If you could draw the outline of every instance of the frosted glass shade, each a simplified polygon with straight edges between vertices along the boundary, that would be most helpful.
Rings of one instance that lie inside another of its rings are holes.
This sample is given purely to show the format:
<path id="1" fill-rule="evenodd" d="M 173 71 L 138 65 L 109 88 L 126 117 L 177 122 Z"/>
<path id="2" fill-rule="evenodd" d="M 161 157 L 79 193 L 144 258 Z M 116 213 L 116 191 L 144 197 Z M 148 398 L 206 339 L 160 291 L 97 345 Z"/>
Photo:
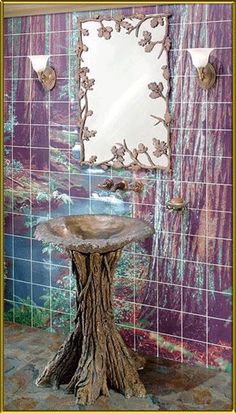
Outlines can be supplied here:
<path id="1" fill-rule="evenodd" d="M 36 72 L 40 72 L 45 70 L 47 65 L 48 57 L 49 59 L 50 55 L 29 55 L 28 57 L 30 58 L 32 65 L 33 68 Z"/>
<path id="2" fill-rule="evenodd" d="M 190 54 L 192 58 L 192 62 L 195 67 L 197 68 L 201 67 L 205 67 L 208 63 L 210 53 L 215 49 L 213 48 L 189 48 L 191 49 L 187 49 L 187 50 Z"/>

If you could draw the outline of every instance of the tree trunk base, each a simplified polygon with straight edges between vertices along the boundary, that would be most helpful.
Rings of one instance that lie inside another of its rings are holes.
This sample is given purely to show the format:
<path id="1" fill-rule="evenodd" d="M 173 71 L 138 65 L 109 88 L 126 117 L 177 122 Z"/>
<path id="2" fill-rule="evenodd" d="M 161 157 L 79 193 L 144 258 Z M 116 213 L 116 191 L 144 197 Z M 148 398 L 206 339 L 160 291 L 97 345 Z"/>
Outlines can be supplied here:
<path id="1" fill-rule="evenodd" d="M 47 386 L 54 385 L 58 387 L 62 384 L 67 384 L 67 392 L 76 394 L 76 404 L 85 405 L 93 405 L 100 395 L 109 396 L 108 387 L 121 393 L 128 398 L 132 396 L 145 397 L 146 393 L 145 387 L 140 380 L 137 369 L 143 368 L 145 361 L 143 357 L 137 355 L 131 350 L 127 348 L 115 326 L 112 307 L 111 286 L 116 265 L 121 254 L 121 249 L 114 252 L 102 254 L 97 253 L 83 254 L 76 251 L 71 251 L 72 269 L 77 281 L 77 313 L 75 321 L 76 325 L 74 330 L 65 341 L 54 356 L 49 362 L 35 383 L 39 386 Z"/>

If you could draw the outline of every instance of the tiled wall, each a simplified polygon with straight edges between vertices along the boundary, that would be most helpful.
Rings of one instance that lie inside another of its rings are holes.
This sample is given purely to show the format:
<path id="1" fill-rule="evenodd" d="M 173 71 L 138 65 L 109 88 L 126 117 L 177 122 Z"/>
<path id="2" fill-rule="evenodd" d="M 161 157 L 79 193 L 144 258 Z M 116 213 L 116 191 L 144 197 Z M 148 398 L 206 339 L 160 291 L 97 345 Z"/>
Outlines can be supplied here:
<path id="1" fill-rule="evenodd" d="M 55 331 L 63 329 L 66 333 L 73 326 L 74 308 L 74 281 L 66 258 L 60 250 L 38 242 L 33 238 L 34 226 L 42 220 L 65 214 L 104 213 L 139 217 L 155 225 L 156 234 L 153 238 L 126 248 L 117 271 L 114 285 L 116 321 L 126 341 L 137 350 L 184 362 L 218 366 L 229 370 L 231 355 L 231 273 L 232 221 L 231 130 L 232 126 L 231 5 L 221 4 L 181 4 L 135 8 L 145 13 L 171 12 L 170 33 L 172 40 L 170 60 L 172 91 L 171 95 L 172 131 L 172 173 L 136 173 L 135 177 L 142 178 L 145 185 L 143 194 L 125 193 L 109 193 L 96 187 L 107 175 L 117 179 L 122 175 L 132 180 L 132 173 L 124 172 L 81 169 L 76 158 L 75 144 L 78 139 L 77 123 L 78 111 L 75 76 L 76 68 L 77 17 L 86 13 L 74 13 L 6 19 L 5 24 L 5 201 L 5 315 L 7 319 Z M 217 70 L 217 82 L 211 90 L 205 91 L 198 87 L 186 47 L 215 47 L 209 59 Z M 50 63 L 55 66 L 58 78 L 56 88 L 49 93 L 43 91 L 32 69 L 27 54 L 51 54 Z M 189 203 L 189 210 L 182 216 L 166 211 L 165 204 L 168 199 L 180 193 Z M 135 10 L 123 9 L 127 15 Z"/>

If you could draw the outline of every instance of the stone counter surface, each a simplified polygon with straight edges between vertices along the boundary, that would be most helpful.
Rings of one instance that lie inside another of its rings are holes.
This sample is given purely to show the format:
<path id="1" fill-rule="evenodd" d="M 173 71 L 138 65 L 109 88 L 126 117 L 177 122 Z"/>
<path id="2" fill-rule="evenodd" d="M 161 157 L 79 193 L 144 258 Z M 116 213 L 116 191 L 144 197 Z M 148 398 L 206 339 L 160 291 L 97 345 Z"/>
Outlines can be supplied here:
<path id="1" fill-rule="evenodd" d="M 146 365 L 140 373 L 140 377 L 147 390 L 147 397 L 143 399 L 133 397 L 128 399 L 111 390 L 110 398 L 100 397 L 94 406 L 76 406 L 71 394 L 66 394 L 62 385 L 59 390 L 51 388 L 40 388 L 35 385 L 35 381 L 45 364 L 52 356 L 64 340 L 64 336 L 6 321 L 5 326 L 4 366 L 5 376 L 4 382 L 5 410 L 17 410 L 21 411 L 34 410 L 49 410 L 53 411 L 72 410 L 138 410 L 142 411 L 149 410 L 214 410 L 223 411 L 232 410 L 231 381 L 231 375 L 227 373 L 214 369 L 185 365 L 170 360 L 156 359 L 150 356 L 146 357 Z"/>

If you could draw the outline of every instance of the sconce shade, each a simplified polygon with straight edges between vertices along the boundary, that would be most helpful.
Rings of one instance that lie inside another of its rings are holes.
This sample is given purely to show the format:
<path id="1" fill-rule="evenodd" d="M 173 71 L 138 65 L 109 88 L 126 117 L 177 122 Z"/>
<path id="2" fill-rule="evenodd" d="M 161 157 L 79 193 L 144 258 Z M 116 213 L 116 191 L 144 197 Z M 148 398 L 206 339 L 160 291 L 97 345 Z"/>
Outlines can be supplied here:
<path id="1" fill-rule="evenodd" d="M 209 56 L 210 54 L 214 49 L 215 48 L 189 48 L 191 49 L 187 49 L 187 50 L 190 54 L 192 58 L 192 62 L 195 67 L 197 68 L 201 67 L 205 67 L 208 63 Z"/>
<path id="2" fill-rule="evenodd" d="M 28 57 L 30 58 L 32 65 L 33 68 L 37 73 L 40 72 L 44 71 L 46 69 L 48 58 L 51 56 L 49 55 L 29 55 Z"/>

